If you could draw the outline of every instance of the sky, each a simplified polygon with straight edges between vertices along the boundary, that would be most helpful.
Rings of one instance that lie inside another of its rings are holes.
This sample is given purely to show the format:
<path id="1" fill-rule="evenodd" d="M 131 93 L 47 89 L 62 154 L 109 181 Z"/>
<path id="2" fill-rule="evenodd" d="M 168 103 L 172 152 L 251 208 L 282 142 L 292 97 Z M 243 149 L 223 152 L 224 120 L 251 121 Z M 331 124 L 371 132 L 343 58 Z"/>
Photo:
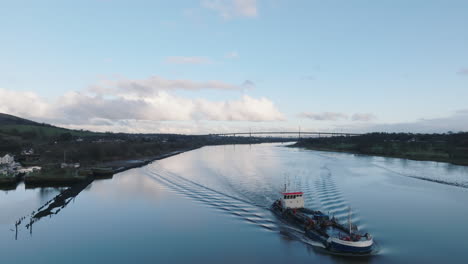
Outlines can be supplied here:
<path id="1" fill-rule="evenodd" d="M 325 1 L 247 0 L 135 1 L 102 0 L 12 1 L 0 0 L 0 112 L 70 128 L 120 132 L 200 134 L 222 132 L 299 130 L 308 131 L 359 132 L 427 132 L 468 131 L 468 1 L 414 0 L 329 0 Z"/>

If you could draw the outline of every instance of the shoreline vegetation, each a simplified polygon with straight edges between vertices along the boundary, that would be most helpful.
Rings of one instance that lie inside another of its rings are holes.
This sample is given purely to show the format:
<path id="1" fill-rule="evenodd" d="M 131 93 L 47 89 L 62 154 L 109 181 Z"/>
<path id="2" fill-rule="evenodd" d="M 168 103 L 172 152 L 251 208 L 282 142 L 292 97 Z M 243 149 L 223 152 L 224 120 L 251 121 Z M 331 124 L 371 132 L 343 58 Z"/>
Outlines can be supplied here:
<path id="1" fill-rule="evenodd" d="M 90 168 L 80 169 L 63 169 L 55 170 L 55 173 L 50 171 L 33 173 L 23 178 L 26 188 L 44 187 L 48 187 L 52 186 L 57 187 L 65 187 L 89 180 L 112 178 L 114 174 L 135 168 L 144 166 L 154 161 L 170 157 L 194 149 L 184 149 L 182 150 L 174 151 L 156 156 L 137 160 L 122 160 L 104 163 L 99 166 Z"/>
<path id="2" fill-rule="evenodd" d="M 342 136 L 314 138 L 304 138 L 289 147 L 297 147 L 312 150 L 338 152 L 365 155 L 406 159 L 410 160 L 443 162 L 463 166 L 468 166 L 468 132 L 463 132 L 455 133 L 449 132 L 445 134 L 422 134 L 400 133 L 371 133 L 348 137 Z"/>
<path id="3" fill-rule="evenodd" d="M 39 123 L 9 115 L 0 113 L 0 156 L 7 154 L 15 156 L 15 162 L 19 162 L 23 168 L 33 166 L 42 167 L 39 171 L 34 171 L 30 173 L 19 173 L 14 169 L 9 171 L 4 168 L 7 173 L 0 173 L 0 189 L 8 190 L 15 189 L 20 182 L 24 181 L 26 188 L 45 187 L 68 187 L 74 184 L 90 179 L 109 178 L 116 173 L 133 168 L 145 165 L 153 161 L 205 146 L 214 145 L 243 144 L 253 144 L 273 142 L 285 142 L 289 140 L 279 138 L 245 137 L 241 136 L 223 137 L 212 135 L 149 134 L 112 133 L 108 132 L 104 133 L 81 130 L 72 130 Z"/>

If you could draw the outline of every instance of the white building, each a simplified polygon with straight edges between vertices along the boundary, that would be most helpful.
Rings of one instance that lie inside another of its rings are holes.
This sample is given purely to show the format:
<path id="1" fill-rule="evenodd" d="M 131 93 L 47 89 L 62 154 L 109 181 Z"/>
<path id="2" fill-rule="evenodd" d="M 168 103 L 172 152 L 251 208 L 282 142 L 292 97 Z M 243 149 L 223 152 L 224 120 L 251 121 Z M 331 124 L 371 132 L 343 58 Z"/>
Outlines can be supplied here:
<path id="1" fill-rule="evenodd" d="M 26 174 L 36 171 L 40 171 L 41 169 L 41 167 L 37 166 L 32 166 L 34 167 L 22 168 L 17 171 L 20 173 L 26 173 Z"/>
<path id="2" fill-rule="evenodd" d="M 10 164 L 14 163 L 14 157 L 9 155 L 10 154 L 6 154 L 4 157 L 0 157 L 0 164 Z"/>

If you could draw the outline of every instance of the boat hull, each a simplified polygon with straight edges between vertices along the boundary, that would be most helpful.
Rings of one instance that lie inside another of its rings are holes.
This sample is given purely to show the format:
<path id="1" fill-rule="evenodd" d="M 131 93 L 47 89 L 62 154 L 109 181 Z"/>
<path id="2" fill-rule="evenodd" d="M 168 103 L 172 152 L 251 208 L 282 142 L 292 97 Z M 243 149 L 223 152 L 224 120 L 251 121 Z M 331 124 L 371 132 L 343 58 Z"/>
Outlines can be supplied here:
<path id="1" fill-rule="evenodd" d="M 329 238 L 327 241 L 327 245 L 330 250 L 342 252 L 353 253 L 367 253 L 372 251 L 373 242 L 372 238 L 371 240 L 352 242 L 353 241 L 346 241 L 340 240 L 336 238 Z"/>
<path id="2" fill-rule="evenodd" d="M 328 250 L 332 252 L 347 253 L 359 255 L 363 254 L 365 255 L 373 251 L 373 239 L 371 238 L 354 241 L 346 241 L 334 236 L 330 236 L 325 230 L 316 228 L 311 228 L 307 226 L 307 219 L 315 218 L 317 216 L 329 219 L 328 216 L 323 214 L 319 211 L 314 211 L 309 209 L 303 208 L 293 212 L 293 210 L 288 209 L 284 210 L 275 203 L 272 206 L 272 210 L 277 216 L 291 224 L 304 228 L 305 234 L 309 238 L 322 243 Z M 345 228 L 335 222 L 335 229 L 339 229 L 344 234 L 349 234 Z"/>

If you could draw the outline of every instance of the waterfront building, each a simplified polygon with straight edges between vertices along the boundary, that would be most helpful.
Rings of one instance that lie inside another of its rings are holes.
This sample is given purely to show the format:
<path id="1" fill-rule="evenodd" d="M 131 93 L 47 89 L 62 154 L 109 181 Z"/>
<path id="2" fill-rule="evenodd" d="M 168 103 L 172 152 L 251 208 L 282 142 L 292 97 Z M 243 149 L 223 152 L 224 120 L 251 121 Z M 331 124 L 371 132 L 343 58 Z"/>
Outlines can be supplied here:
<path id="1" fill-rule="evenodd" d="M 14 163 L 14 157 L 8 154 L 7 153 L 4 157 L 0 157 L 0 164 L 4 165 L 8 165 Z"/>

